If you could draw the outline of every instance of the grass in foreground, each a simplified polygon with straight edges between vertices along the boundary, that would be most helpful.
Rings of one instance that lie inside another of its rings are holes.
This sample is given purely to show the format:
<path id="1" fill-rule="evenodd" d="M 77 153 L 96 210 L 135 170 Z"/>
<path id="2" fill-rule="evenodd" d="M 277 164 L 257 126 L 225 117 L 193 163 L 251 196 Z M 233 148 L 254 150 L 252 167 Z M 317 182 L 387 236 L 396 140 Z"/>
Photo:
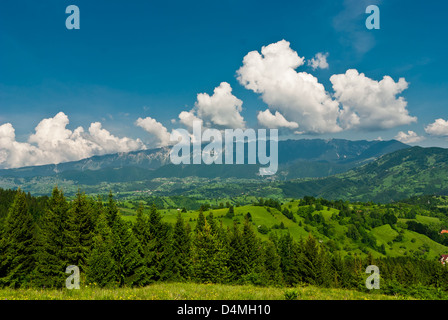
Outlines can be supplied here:
<path id="1" fill-rule="evenodd" d="M 102 289 L 91 286 L 84 287 L 78 290 L 57 289 L 0 289 L 0 300 L 285 300 L 287 296 L 301 300 L 375 300 L 406 299 L 401 296 L 392 296 L 380 294 L 374 291 L 365 293 L 352 290 L 321 288 L 310 286 L 291 288 L 259 287 L 248 285 L 237 286 L 214 284 L 172 283 L 158 283 L 141 288 Z"/>

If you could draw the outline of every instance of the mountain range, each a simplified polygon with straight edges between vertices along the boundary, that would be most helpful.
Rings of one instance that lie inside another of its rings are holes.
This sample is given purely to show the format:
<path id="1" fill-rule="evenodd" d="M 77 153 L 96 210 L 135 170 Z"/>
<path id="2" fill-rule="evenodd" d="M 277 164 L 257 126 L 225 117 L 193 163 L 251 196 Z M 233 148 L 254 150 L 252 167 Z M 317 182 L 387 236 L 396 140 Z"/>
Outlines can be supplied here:
<path id="1" fill-rule="evenodd" d="M 49 165 L 0 170 L 0 188 L 14 188 L 21 187 L 34 194 L 48 194 L 56 183 L 73 193 L 78 187 L 92 193 L 103 193 L 109 190 L 129 194 L 144 192 L 156 197 L 192 196 L 196 198 L 231 198 L 243 194 L 257 197 L 273 196 L 279 198 L 299 198 L 307 195 L 329 199 L 341 199 L 353 201 L 371 201 L 383 203 L 400 200 L 413 196 L 434 194 L 441 195 L 448 195 L 448 149 L 436 148 L 411 147 L 395 140 L 385 141 L 354 141 L 339 139 L 304 139 L 279 141 L 278 150 L 279 169 L 275 175 L 262 177 L 258 175 L 259 165 L 204 165 L 175 165 L 170 162 L 169 147 L 125 153 L 96 156 L 78 161 Z"/>
<path id="2" fill-rule="evenodd" d="M 119 182 L 158 178 L 159 177 L 182 177 L 195 176 L 211 178 L 222 177 L 249 178 L 257 178 L 259 165 L 175 165 L 171 164 L 169 155 L 171 148 L 165 147 L 155 149 L 96 156 L 77 161 L 55 164 L 0 170 L 0 177 L 19 178 L 48 177 L 55 177 L 71 180 L 83 184 L 95 184 L 99 182 Z M 326 140 L 318 139 L 303 139 L 301 140 L 289 140 L 279 141 L 278 150 L 279 171 L 277 176 L 286 179 L 313 177 L 323 177 L 343 172 L 360 165 L 374 160 L 384 154 L 410 147 L 396 140 L 386 141 L 354 141 L 339 139 Z"/>

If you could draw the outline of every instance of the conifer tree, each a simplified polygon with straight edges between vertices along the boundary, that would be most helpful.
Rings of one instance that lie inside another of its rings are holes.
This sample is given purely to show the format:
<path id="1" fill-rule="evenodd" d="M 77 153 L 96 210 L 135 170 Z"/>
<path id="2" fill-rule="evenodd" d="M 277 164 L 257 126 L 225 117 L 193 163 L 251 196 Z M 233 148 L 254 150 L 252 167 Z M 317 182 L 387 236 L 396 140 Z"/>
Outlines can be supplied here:
<path id="1" fill-rule="evenodd" d="M 263 278 L 266 285 L 275 285 L 277 286 L 282 284 L 283 280 L 281 268 L 281 259 L 274 244 L 270 241 L 266 241 L 264 244 L 263 265 L 263 269 L 264 273 Z"/>
<path id="2" fill-rule="evenodd" d="M 75 198 L 69 211 L 69 233 L 68 231 L 69 238 L 67 247 L 69 264 L 78 266 L 81 271 L 85 271 L 87 258 L 92 247 L 93 241 L 93 237 L 95 228 L 92 217 L 93 215 L 93 209 L 91 203 L 87 199 L 86 195 L 78 190 Z"/>
<path id="3" fill-rule="evenodd" d="M 112 191 L 109 192 L 107 207 L 106 205 L 106 217 L 110 228 L 112 228 L 115 222 L 119 217 L 119 213 L 118 208 L 116 204 L 116 202 L 113 196 Z"/>
<path id="4" fill-rule="evenodd" d="M 235 220 L 234 222 L 232 231 L 230 235 L 229 246 L 229 257 L 228 264 L 230 277 L 230 281 L 236 282 L 241 279 L 242 275 L 246 274 L 245 261 L 245 250 L 243 242 L 243 238 L 240 230 Z"/>
<path id="5" fill-rule="evenodd" d="M 101 195 L 98 195 L 96 199 L 97 200 L 92 200 L 92 206 L 93 210 L 92 219 L 94 225 L 96 226 L 100 215 L 104 213 L 105 215 L 105 207 L 104 207 Z"/>
<path id="6" fill-rule="evenodd" d="M 328 285 L 331 280 L 332 276 L 332 269 L 327 256 L 322 248 L 319 244 L 317 240 L 310 234 L 305 242 L 304 242 L 302 259 L 300 261 L 300 267 L 303 281 L 316 285 L 321 285 L 323 284 Z"/>
<path id="7" fill-rule="evenodd" d="M 356 286 L 356 279 L 354 279 L 353 274 L 351 270 L 349 262 L 345 261 L 341 258 L 340 254 L 332 256 L 332 266 L 334 270 L 333 283 L 335 287 L 347 288 L 351 288 Z"/>
<path id="8" fill-rule="evenodd" d="M 193 249 L 193 265 L 194 277 L 196 281 L 204 283 L 219 283 L 226 282 L 228 277 L 228 269 L 226 263 L 227 257 L 227 253 L 224 248 L 223 243 L 218 239 L 218 235 L 211 232 L 211 229 L 206 220 L 203 229 L 195 234 Z"/>
<path id="9" fill-rule="evenodd" d="M 199 212 L 195 229 L 196 234 L 197 233 L 202 231 L 204 226 L 205 226 L 205 216 L 204 216 L 202 208 L 200 208 Z"/>
<path id="10" fill-rule="evenodd" d="M 206 219 L 207 219 L 207 223 L 208 223 L 213 233 L 217 233 L 218 231 L 218 226 L 214 218 L 213 212 L 211 211 L 210 211 Z"/>
<path id="11" fill-rule="evenodd" d="M 150 211 L 149 220 L 149 232 L 150 236 L 149 249 L 149 271 L 152 279 L 156 281 L 169 279 L 171 275 L 173 259 L 173 255 L 171 243 L 170 226 L 162 221 L 162 216 L 153 203 Z"/>
<path id="12" fill-rule="evenodd" d="M 151 238 L 150 232 L 150 228 L 148 216 L 144 213 L 144 209 L 142 204 L 140 204 L 137 210 L 136 215 L 136 220 L 132 227 L 132 230 L 135 236 L 141 245 L 143 247 L 147 247 L 149 242 Z"/>
<path id="13" fill-rule="evenodd" d="M 116 263 L 112 255 L 113 245 L 113 241 L 112 232 L 108 224 L 105 212 L 101 212 L 97 219 L 97 223 L 93 240 L 93 247 L 88 257 L 87 261 L 88 265 L 86 273 L 86 282 L 95 284 L 101 287 L 110 287 L 118 284 L 118 280 Z"/>
<path id="14" fill-rule="evenodd" d="M 145 276 L 143 282 L 148 283 L 152 280 L 152 276 L 157 272 L 155 266 L 151 265 L 151 261 L 153 256 L 151 249 L 152 244 L 150 231 L 149 220 L 147 216 L 144 212 L 142 203 L 140 204 L 137 210 L 136 216 L 136 220 L 132 227 L 132 231 L 139 244 L 139 251 L 142 258 L 143 263 L 145 271 Z"/>
<path id="15" fill-rule="evenodd" d="M 28 210 L 25 193 L 19 189 L 12 205 L 5 220 L 5 224 L 2 237 L 0 241 L 0 276 L 1 274 L 0 284 L 16 288 L 22 286 L 30 285 L 32 280 L 31 275 L 35 267 L 35 259 L 36 241 L 34 233 L 35 229 L 35 225 L 32 217 Z"/>
<path id="16" fill-rule="evenodd" d="M 48 288 L 54 287 L 59 288 L 64 286 L 67 275 L 65 271 L 68 265 L 68 257 L 66 247 L 69 241 L 68 236 L 68 225 L 69 227 L 68 214 L 69 206 L 62 191 L 55 187 L 50 198 L 49 198 L 47 207 L 40 219 L 38 227 L 38 244 L 36 260 L 36 274 L 35 285 L 40 287 L 44 286 Z"/>
<path id="17" fill-rule="evenodd" d="M 289 233 L 281 236 L 278 241 L 278 251 L 281 258 L 281 263 L 280 265 L 285 283 L 288 285 L 294 285 L 302 281 L 301 272 L 299 265 L 302 257 L 301 249 L 301 245 L 295 242 Z"/>
<path id="18" fill-rule="evenodd" d="M 172 279 L 179 281 L 184 281 L 189 279 L 191 275 L 191 246 L 190 235 L 187 229 L 182 216 L 179 212 L 176 221 L 173 232 L 173 240 L 172 244 L 173 248 L 173 268 L 172 272 L 173 274 Z"/>
<path id="19" fill-rule="evenodd" d="M 119 217 L 115 221 L 111 230 L 112 232 L 112 242 L 113 244 L 111 250 L 112 257 L 115 262 L 115 272 L 120 286 L 142 285 L 146 284 L 146 278 L 145 276 L 146 270 L 143 259 L 140 254 L 139 244 L 136 238 L 130 229 L 129 225 Z"/>
<path id="20" fill-rule="evenodd" d="M 259 268 L 261 264 L 261 253 L 259 240 L 256 235 L 252 228 L 250 223 L 249 216 L 246 214 L 245 218 L 242 235 L 244 256 L 244 263 L 245 267 L 244 274 L 248 274 L 255 273 L 259 272 Z"/>

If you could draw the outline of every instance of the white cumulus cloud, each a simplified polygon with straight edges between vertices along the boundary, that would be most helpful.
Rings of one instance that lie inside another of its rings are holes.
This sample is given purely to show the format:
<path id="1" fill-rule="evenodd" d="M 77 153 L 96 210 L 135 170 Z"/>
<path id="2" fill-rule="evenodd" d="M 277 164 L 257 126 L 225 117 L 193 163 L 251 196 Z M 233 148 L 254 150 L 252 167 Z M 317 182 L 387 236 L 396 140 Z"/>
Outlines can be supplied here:
<path id="1" fill-rule="evenodd" d="M 259 124 L 266 127 L 270 129 L 280 128 L 283 127 L 291 129 L 295 129 L 299 127 L 299 125 L 295 122 L 291 122 L 286 120 L 282 114 L 278 111 L 276 111 L 274 115 L 271 113 L 269 109 L 266 109 L 268 110 L 258 112 L 257 117 Z"/>
<path id="2" fill-rule="evenodd" d="M 27 142 L 16 142 L 15 131 L 11 123 L 7 123 L 0 126 L 0 167 L 5 168 L 10 168 L 37 165 L 52 164 L 83 159 L 91 156 L 119 152 L 127 152 L 136 150 L 145 149 L 146 147 L 140 139 L 134 140 L 126 137 L 120 138 L 113 135 L 108 131 L 102 128 L 99 122 L 91 124 L 88 133 L 84 132 L 83 128 L 79 127 L 72 131 L 66 128 L 69 123 L 68 116 L 61 111 L 52 118 L 44 119 L 36 126 L 35 131 L 29 138 Z"/>
<path id="3" fill-rule="evenodd" d="M 425 132 L 431 135 L 438 136 L 448 136 L 448 121 L 445 120 L 441 118 L 440 118 L 438 119 L 437 119 L 431 124 L 425 127 Z"/>
<path id="4" fill-rule="evenodd" d="M 261 52 L 255 51 L 250 52 L 243 58 L 243 64 L 237 72 L 239 82 L 246 88 L 260 94 L 263 101 L 268 105 L 270 110 L 278 110 L 288 120 L 299 124 L 303 131 L 310 133 L 321 133 L 338 132 L 343 129 L 337 124 L 339 113 L 338 101 L 334 101 L 317 78 L 307 72 L 298 72 L 294 70 L 304 64 L 304 58 L 299 56 L 295 51 L 291 49 L 288 41 L 283 40 L 261 48 Z"/>
<path id="5" fill-rule="evenodd" d="M 138 118 L 135 123 L 138 126 L 142 128 L 149 133 L 155 136 L 158 140 L 158 145 L 159 147 L 166 146 L 170 144 L 170 134 L 167 129 L 167 128 L 162 125 L 161 123 L 150 117 L 145 117 L 147 118 Z"/>
<path id="6" fill-rule="evenodd" d="M 193 109 L 189 111 L 182 111 L 179 115 L 180 122 L 190 129 L 194 128 L 193 127 L 193 123 L 194 121 L 198 121 L 202 124 L 203 121 L 195 115 L 195 110 Z"/>
<path id="7" fill-rule="evenodd" d="M 354 69 L 348 69 L 345 74 L 339 74 L 331 76 L 330 80 L 334 90 L 334 96 L 342 105 L 342 110 L 339 118 L 341 126 L 345 129 L 359 129 L 372 130 L 387 129 L 416 122 L 417 118 L 409 115 L 407 108 L 407 101 L 402 97 L 397 97 L 401 92 L 408 88 L 408 84 L 404 78 L 400 78 L 397 83 L 389 76 L 384 76 L 380 82 L 366 77 L 364 73 L 360 73 Z"/>
<path id="8" fill-rule="evenodd" d="M 207 127 L 214 125 L 221 127 L 237 129 L 235 128 L 245 128 L 245 120 L 241 115 L 243 102 L 232 94 L 232 89 L 229 83 L 225 82 L 221 82 L 219 86 L 214 89 L 213 96 L 206 93 L 199 93 L 193 109 L 189 111 L 184 111 L 179 114 L 180 122 L 191 128 L 193 121 L 200 121 Z"/>
<path id="9" fill-rule="evenodd" d="M 314 57 L 309 60 L 308 61 L 308 65 L 312 67 L 313 70 L 320 69 L 328 69 L 329 67 L 329 65 L 327 61 L 327 56 L 328 58 L 329 53 L 322 53 L 318 52 Z"/>
<path id="10" fill-rule="evenodd" d="M 425 137 L 418 136 L 418 134 L 413 131 L 410 130 L 406 133 L 402 131 L 398 132 L 398 133 L 394 138 L 394 139 L 407 144 L 410 143 L 414 143 L 422 141 L 424 138 Z"/>

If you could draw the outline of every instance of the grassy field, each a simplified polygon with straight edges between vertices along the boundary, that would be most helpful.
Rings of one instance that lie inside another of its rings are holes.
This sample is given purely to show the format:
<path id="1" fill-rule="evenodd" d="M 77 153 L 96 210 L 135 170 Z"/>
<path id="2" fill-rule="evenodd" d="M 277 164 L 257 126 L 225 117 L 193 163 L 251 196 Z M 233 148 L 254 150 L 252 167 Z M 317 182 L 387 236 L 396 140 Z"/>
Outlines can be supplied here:
<path id="1" fill-rule="evenodd" d="M 310 286 L 291 288 L 259 287 L 248 285 L 237 286 L 213 284 L 175 283 L 160 283 L 140 288 L 103 289 L 92 286 L 84 287 L 78 290 L 73 290 L 63 289 L 59 290 L 45 289 L 0 289 L 0 300 L 285 300 L 288 295 L 299 300 L 389 300 L 406 299 L 403 297 L 386 295 L 380 294 L 374 290 L 365 293 L 352 290 L 319 288 Z"/>

